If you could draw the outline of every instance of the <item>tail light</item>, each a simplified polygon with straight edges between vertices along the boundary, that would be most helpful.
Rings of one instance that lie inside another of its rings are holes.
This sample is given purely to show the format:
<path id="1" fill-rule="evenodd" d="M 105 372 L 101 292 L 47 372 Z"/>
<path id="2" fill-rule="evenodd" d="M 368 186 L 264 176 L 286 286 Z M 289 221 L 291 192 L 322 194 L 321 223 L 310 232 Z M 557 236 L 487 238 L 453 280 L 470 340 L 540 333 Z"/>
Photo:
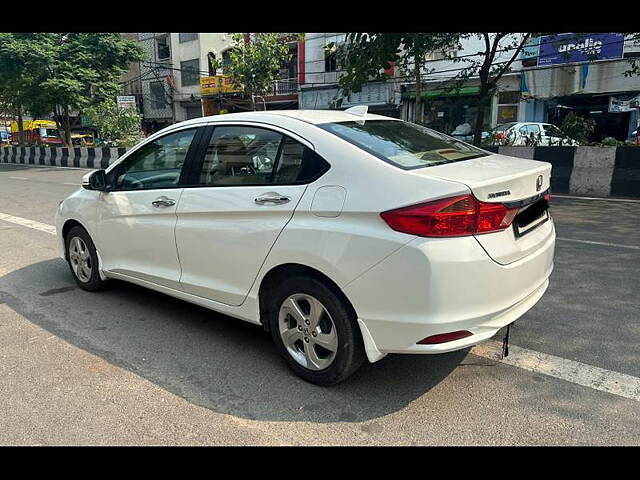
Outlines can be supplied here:
<path id="1" fill-rule="evenodd" d="M 496 139 L 501 140 L 506 140 L 507 137 L 505 133 L 504 132 L 500 132 L 496 134 Z"/>
<path id="2" fill-rule="evenodd" d="M 518 210 L 517 208 L 507 208 L 503 203 L 488 203 L 479 201 L 472 195 L 464 195 L 387 211 L 380 214 L 384 221 L 394 230 L 404 233 L 426 237 L 446 237 L 465 236 L 504 230 L 510 226 Z"/>

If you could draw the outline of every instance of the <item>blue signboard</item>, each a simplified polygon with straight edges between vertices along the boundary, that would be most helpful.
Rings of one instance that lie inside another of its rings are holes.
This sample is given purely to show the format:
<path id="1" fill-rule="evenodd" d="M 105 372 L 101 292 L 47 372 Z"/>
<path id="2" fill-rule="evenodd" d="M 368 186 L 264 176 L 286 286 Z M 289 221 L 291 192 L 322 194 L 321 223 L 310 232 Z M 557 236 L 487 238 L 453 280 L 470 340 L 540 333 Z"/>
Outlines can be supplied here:
<path id="1" fill-rule="evenodd" d="M 624 34 L 618 33 L 565 33 L 541 37 L 539 52 L 538 65 L 549 65 L 569 63 L 622 58 L 624 45 Z"/>

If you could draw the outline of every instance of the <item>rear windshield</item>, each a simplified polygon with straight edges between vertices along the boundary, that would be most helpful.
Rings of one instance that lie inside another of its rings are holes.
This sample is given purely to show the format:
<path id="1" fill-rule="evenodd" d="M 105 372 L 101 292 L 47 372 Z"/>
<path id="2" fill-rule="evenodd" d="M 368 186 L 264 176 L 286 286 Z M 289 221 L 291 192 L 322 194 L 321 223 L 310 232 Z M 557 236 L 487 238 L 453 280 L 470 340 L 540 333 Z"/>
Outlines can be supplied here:
<path id="1" fill-rule="evenodd" d="M 488 153 L 473 146 L 427 128 L 407 122 L 394 120 L 370 120 L 363 122 L 354 121 L 320 124 L 318 126 L 389 163 L 404 169 L 411 169 L 475 158 L 488 155 Z"/>

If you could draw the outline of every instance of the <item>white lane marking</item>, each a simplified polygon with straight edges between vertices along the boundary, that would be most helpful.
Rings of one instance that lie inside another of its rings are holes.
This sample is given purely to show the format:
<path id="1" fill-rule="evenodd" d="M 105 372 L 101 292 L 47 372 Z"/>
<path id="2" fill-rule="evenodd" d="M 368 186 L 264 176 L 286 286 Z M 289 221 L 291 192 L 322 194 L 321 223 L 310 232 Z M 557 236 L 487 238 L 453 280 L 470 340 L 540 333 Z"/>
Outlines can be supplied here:
<path id="1" fill-rule="evenodd" d="M 621 202 L 636 203 L 640 203 L 640 200 L 629 199 L 611 198 L 587 197 L 577 196 L 552 194 L 551 197 L 560 198 L 560 199 L 565 198 L 571 199 L 586 200 L 597 200 L 602 201 Z"/>
<path id="2" fill-rule="evenodd" d="M 45 232 L 51 234 L 56 235 L 56 230 L 55 226 L 46 224 L 32 220 L 26 219 L 21 217 L 13 216 L 8 214 L 0 213 L 0 220 L 30 228 Z"/>
<path id="3" fill-rule="evenodd" d="M 556 237 L 556 240 L 568 241 L 571 242 L 589 244 L 605 246 L 630 249 L 640 250 L 640 246 L 626 245 L 613 243 L 593 241 L 586 240 L 572 239 L 560 237 Z"/>
<path id="4" fill-rule="evenodd" d="M 20 177 L 10 176 L 9 179 L 24 180 L 28 180 L 28 178 L 24 177 Z"/>
<path id="5" fill-rule="evenodd" d="M 80 186 L 80 185 L 81 184 L 77 183 L 64 182 L 63 184 L 65 185 Z"/>
<path id="6" fill-rule="evenodd" d="M 513 345 L 509 345 L 509 355 L 500 361 L 502 343 L 494 341 L 487 341 L 472 348 L 470 353 L 497 361 L 533 372 L 543 374 L 594 389 L 634 400 L 640 402 L 640 378 L 612 371 L 575 361 L 526 349 Z"/>
<path id="7" fill-rule="evenodd" d="M 530 371 L 547 375 L 556 378 L 634 400 L 640 401 L 640 378 L 608 370 L 582 363 L 512 345 L 509 348 L 510 352 L 508 357 L 500 360 L 502 344 L 495 341 L 486 341 L 470 349 L 470 353 L 524 369 Z M 0 220 L 6 221 L 52 234 L 57 233 L 54 226 L 6 214 L 0 213 Z"/>

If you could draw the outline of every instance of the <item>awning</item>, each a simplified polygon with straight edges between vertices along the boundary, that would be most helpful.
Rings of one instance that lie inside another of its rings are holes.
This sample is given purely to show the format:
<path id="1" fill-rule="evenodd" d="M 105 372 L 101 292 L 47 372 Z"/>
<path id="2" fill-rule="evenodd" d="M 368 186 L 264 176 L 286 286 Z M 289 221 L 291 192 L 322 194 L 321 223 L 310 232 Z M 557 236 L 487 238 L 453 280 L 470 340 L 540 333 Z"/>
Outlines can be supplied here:
<path id="1" fill-rule="evenodd" d="M 420 94 L 422 98 L 448 97 L 467 96 L 478 95 L 480 92 L 480 86 L 468 86 L 466 87 L 461 87 L 458 91 L 454 90 L 439 89 L 424 91 Z M 403 97 L 408 98 L 416 98 L 416 92 L 407 92 L 403 94 Z"/>

